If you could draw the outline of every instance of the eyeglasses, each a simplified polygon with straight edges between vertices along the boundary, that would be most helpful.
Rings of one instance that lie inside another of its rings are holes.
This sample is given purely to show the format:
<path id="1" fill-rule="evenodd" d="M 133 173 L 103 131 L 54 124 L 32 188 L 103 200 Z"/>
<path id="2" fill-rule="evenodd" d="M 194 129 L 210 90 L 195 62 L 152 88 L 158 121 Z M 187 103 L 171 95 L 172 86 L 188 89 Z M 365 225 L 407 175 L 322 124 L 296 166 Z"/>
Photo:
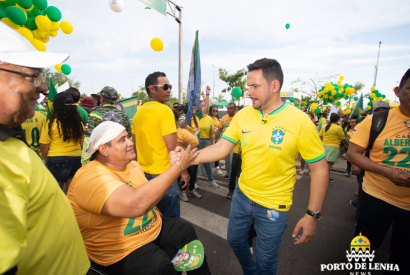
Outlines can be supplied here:
<path id="1" fill-rule="evenodd" d="M 356 123 L 356 121 L 355 120 L 351 120 L 350 123 Z"/>
<path id="2" fill-rule="evenodd" d="M 44 83 L 46 76 L 44 73 L 42 73 L 34 75 L 21 72 L 10 70 L 2 68 L 0 68 L 0 70 L 16 74 L 22 75 L 22 76 L 34 78 L 33 84 L 36 88 L 40 86 L 42 84 L 40 83 Z"/>
<path id="3" fill-rule="evenodd" d="M 172 90 L 172 85 L 170 84 L 166 84 L 162 85 L 153 85 L 151 86 L 161 87 L 165 90 L 169 90 L 168 89 Z"/>
<path id="4" fill-rule="evenodd" d="M 212 112 L 218 112 L 218 110 L 212 110 Z"/>

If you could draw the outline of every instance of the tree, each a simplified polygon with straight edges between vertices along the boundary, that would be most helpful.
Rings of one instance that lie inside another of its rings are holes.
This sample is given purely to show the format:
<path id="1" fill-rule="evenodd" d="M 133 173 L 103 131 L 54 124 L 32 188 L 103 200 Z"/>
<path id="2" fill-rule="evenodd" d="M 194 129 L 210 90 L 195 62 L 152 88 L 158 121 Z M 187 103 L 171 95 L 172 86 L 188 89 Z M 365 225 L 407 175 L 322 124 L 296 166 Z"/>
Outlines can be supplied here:
<path id="1" fill-rule="evenodd" d="M 83 98 L 83 97 L 87 97 L 88 95 L 86 93 L 82 93 L 80 97 Z"/>
<path id="2" fill-rule="evenodd" d="M 355 92 L 349 96 L 348 102 L 349 106 L 351 104 L 351 100 L 355 98 L 354 97 L 358 96 L 359 92 L 365 87 L 365 84 L 362 82 L 359 81 L 357 82 L 353 85 L 353 87 L 355 90 Z M 370 93 L 369 94 L 370 96 Z"/>
<path id="3" fill-rule="evenodd" d="M 247 72 L 244 68 L 239 70 L 235 73 L 230 75 L 226 69 L 220 68 L 219 69 L 219 78 L 226 83 L 227 83 L 228 87 L 222 90 L 222 93 L 230 92 L 233 88 L 238 87 L 241 89 L 242 93 L 242 98 L 243 96 L 245 91 L 247 91 L 246 84 L 247 83 L 246 78 Z"/>
<path id="4" fill-rule="evenodd" d="M 81 84 L 81 82 L 80 81 L 76 81 L 74 78 L 70 78 L 63 74 L 58 72 L 51 72 L 51 70 L 47 68 L 43 71 L 46 76 L 47 76 L 45 80 L 45 84 L 48 88 L 50 83 L 48 75 L 51 75 L 54 85 L 62 86 L 64 83 L 68 81 L 70 87 L 74 87 L 78 89 L 80 88 Z"/>
<path id="5" fill-rule="evenodd" d="M 306 80 L 299 78 L 291 82 L 292 87 L 290 88 L 295 92 L 300 92 L 306 95 L 314 100 L 318 100 L 318 98 L 317 94 L 320 88 L 325 85 L 325 84 L 331 80 L 337 78 L 338 74 L 322 77 L 316 74 L 314 77 L 310 77 Z"/>
<path id="6" fill-rule="evenodd" d="M 223 102 L 226 101 L 226 100 L 223 94 L 219 94 L 218 97 L 213 97 L 214 102 L 217 103 Z"/>
<path id="7" fill-rule="evenodd" d="M 124 95 L 123 97 L 119 92 L 118 94 L 119 100 L 121 100 L 125 99 Z"/>

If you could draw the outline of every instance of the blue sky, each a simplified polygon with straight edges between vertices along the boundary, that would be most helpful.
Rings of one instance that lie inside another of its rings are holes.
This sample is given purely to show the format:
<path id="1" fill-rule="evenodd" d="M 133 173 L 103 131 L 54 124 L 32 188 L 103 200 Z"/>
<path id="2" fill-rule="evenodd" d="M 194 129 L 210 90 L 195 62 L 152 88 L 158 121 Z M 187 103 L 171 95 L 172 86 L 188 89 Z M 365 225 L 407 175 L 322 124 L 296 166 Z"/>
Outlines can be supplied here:
<path id="1" fill-rule="evenodd" d="M 342 74 L 350 85 L 359 80 L 367 84 L 363 91 L 368 92 L 373 82 L 374 67 L 376 63 L 379 41 L 382 41 L 377 82 L 377 89 L 390 99 L 395 100 L 392 89 L 410 66 L 410 6 L 407 1 L 349 1 L 334 1 L 218 0 L 197 1 L 193 0 L 174 0 L 184 8 L 184 41 L 183 45 L 184 71 L 183 88 L 187 86 L 192 47 L 196 30 L 199 30 L 202 71 L 202 81 L 212 87 L 214 68 L 226 68 L 231 74 L 260 58 L 275 58 L 281 63 L 285 76 L 284 88 L 291 88 L 291 81 L 299 77 L 303 79 L 316 75 L 323 76 Z M 164 71 L 174 86 L 173 93 L 178 94 L 178 23 L 170 16 L 165 17 L 154 10 L 146 10 L 144 4 L 137 0 L 125 0 L 125 9 L 118 14 L 109 8 L 109 1 L 91 0 L 74 0 L 66 1 L 48 0 L 49 5 L 57 6 L 62 12 L 63 18 L 73 24 L 74 32 L 68 36 L 61 32 L 47 43 L 47 51 L 70 53 L 72 57 L 66 62 L 73 69 L 70 76 L 82 82 L 80 90 L 88 94 L 99 91 L 106 85 L 116 88 L 118 92 L 127 97 L 131 95 L 133 82 L 134 91 L 145 82 L 145 76 L 154 71 Z M 162 52 L 154 52 L 149 44 L 153 37 L 160 37 L 166 46 Z M 216 96 L 227 85 L 218 78 L 216 69 L 215 86 Z M 287 22 L 291 25 L 289 29 L 284 28 Z"/>

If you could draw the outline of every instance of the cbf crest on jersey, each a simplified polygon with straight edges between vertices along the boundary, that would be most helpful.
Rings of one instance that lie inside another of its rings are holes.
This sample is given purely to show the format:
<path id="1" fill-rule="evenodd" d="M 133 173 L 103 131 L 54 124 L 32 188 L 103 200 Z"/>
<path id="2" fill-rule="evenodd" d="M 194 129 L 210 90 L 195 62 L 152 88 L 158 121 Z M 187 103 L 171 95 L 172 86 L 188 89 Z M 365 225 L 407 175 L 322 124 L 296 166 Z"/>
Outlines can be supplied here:
<path id="1" fill-rule="evenodd" d="M 278 127 L 273 130 L 271 140 L 275 145 L 278 145 L 282 143 L 285 135 L 286 130 L 285 129 L 281 127 Z"/>

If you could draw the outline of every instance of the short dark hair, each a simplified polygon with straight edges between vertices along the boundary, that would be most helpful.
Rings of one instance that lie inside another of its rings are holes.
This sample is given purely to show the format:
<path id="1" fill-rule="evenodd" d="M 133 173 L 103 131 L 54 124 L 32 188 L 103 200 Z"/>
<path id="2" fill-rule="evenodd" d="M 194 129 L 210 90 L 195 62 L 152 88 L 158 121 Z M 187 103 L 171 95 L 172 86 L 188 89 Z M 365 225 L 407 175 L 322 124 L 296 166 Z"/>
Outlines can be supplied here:
<path id="1" fill-rule="evenodd" d="M 280 84 L 280 89 L 282 88 L 284 77 L 283 72 L 281 66 L 277 60 L 273 59 L 271 59 L 264 58 L 258 60 L 253 63 L 248 65 L 247 67 L 249 72 L 261 69 L 263 74 L 264 78 L 267 82 L 269 86 L 274 79 L 278 80 Z"/>
<path id="2" fill-rule="evenodd" d="M 179 119 L 179 117 L 176 111 L 172 110 L 176 121 L 180 120 Z"/>
<path id="3" fill-rule="evenodd" d="M 236 108 L 236 104 L 232 102 L 228 104 L 228 106 L 231 105 L 235 106 L 233 107 Z"/>
<path id="4" fill-rule="evenodd" d="M 148 95 L 150 94 L 148 86 L 149 87 L 151 85 L 157 85 L 158 83 L 158 77 L 166 77 L 166 74 L 163 72 L 156 71 L 158 72 L 154 72 L 148 75 L 145 81 L 145 87 Z M 156 87 L 155 88 L 156 90 Z"/>
<path id="5" fill-rule="evenodd" d="M 409 68 L 403 76 L 401 80 L 399 85 L 400 89 L 402 89 L 405 83 L 410 77 L 410 70 Z"/>
<path id="6" fill-rule="evenodd" d="M 71 87 L 68 89 L 64 91 L 66 92 L 72 96 L 74 102 L 77 103 L 79 100 L 81 95 L 79 90 L 78 89 L 74 87 Z"/>
<path id="7" fill-rule="evenodd" d="M 91 94 L 91 96 L 96 102 L 96 107 L 100 106 L 100 96 L 96 94 Z"/>

